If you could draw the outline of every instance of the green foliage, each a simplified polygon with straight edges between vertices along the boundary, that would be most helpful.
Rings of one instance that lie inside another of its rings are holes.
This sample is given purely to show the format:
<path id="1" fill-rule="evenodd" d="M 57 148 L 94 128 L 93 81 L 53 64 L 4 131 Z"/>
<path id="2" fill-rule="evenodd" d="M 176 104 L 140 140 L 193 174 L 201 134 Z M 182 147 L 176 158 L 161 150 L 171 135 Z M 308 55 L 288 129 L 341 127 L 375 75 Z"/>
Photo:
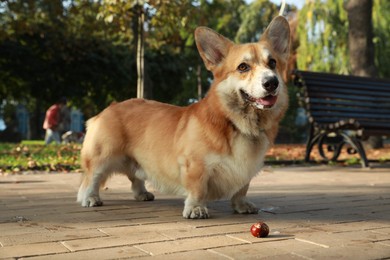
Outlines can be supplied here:
<path id="1" fill-rule="evenodd" d="M 323 1 L 307 1 L 299 13 L 299 24 L 298 28 L 299 40 L 300 45 L 298 51 L 298 68 L 302 70 L 306 70 L 328 72 L 332 72 L 344 74 L 348 72 L 348 61 L 347 54 L 348 32 L 347 15 L 343 7 L 343 1 L 329 0 Z"/>
<path id="2" fill-rule="evenodd" d="M 298 51 L 298 69 L 305 70 L 349 74 L 348 35 L 348 24 L 347 13 L 344 7 L 344 1 L 332 0 L 325 0 L 321 1 L 307 1 L 299 13 L 299 17 L 298 36 L 300 45 Z M 390 36 L 389 24 L 390 20 L 390 2 L 386 1 L 374 0 L 373 11 L 373 23 L 376 67 L 377 66 L 380 77 L 390 77 L 390 69 L 389 71 L 390 61 L 388 58 L 390 54 L 390 44 L 388 40 Z"/>
<path id="3" fill-rule="evenodd" d="M 390 42 L 390 31 L 389 27 L 390 21 L 390 1 L 374 0 L 373 13 L 373 18 L 374 38 L 373 40 L 375 48 L 375 61 L 378 72 L 380 77 L 385 77 L 390 78 Z"/>
<path id="4" fill-rule="evenodd" d="M 71 103 L 82 108 L 84 103 L 93 104 L 92 115 L 112 101 L 127 96 L 134 95 L 135 91 L 129 86 L 135 81 L 135 73 L 130 73 L 134 64 L 134 59 L 129 51 L 126 43 L 119 43 L 104 34 L 107 27 L 103 21 L 96 20 L 92 10 L 97 10 L 98 4 L 83 0 L 73 2 L 72 6 L 65 10 L 61 1 L 16 1 L 8 4 L 0 21 L 5 33 L 0 36 L 0 95 L 8 99 L 26 103 L 31 111 L 42 111 L 61 96 L 66 96 L 73 101 Z M 86 99 L 94 101 L 88 103 Z"/>
<path id="5" fill-rule="evenodd" d="M 267 0 L 256 0 L 251 3 L 247 6 L 241 6 L 241 16 L 242 22 L 235 38 L 236 41 L 241 43 L 258 41 L 262 31 L 264 31 L 273 17 L 275 17 L 278 13 L 278 9 L 276 5 Z"/>

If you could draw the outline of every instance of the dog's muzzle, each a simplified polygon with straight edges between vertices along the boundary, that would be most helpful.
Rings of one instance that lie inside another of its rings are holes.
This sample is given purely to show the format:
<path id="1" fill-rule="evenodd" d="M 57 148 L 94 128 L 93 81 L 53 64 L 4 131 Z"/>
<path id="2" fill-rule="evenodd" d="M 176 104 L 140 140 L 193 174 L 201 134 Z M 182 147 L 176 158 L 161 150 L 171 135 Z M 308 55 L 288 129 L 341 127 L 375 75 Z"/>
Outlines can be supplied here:
<path id="1" fill-rule="evenodd" d="M 278 98 L 277 94 L 277 90 L 279 86 L 279 81 L 277 77 L 275 76 L 270 76 L 264 78 L 261 83 L 263 88 L 267 91 L 268 95 L 265 96 L 260 98 L 256 98 L 252 96 L 246 92 L 242 89 L 240 90 L 242 98 L 253 106 L 258 109 L 265 109 L 272 108 L 275 104 Z"/>
<path id="2" fill-rule="evenodd" d="M 253 97 L 246 92 L 244 90 L 240 89 L 240 92 L 243 99 L 245 101 L 251 105 L 258 109 L 268 109 L 273 107 L 277 100 L 277 97 L 276 92 L 270 94 L 266 96 L 261 98 L 257 98 Z"/>
<path id="3" fill-rule="evenodd" d="M 275 76 L 268 76 L 270 77 L 265 77 L 262 81 L 262 87 L 265 89 L 267 94 L 264 97 L 256 98 L 252 96 L 244 90 L 240 88 L 241 97 L 242 95 L 243 100 L 247 102 L 253 106 L 258 109 L 268 109 L 273 107 L 277 100 L 277 90 L 279 85 L 279 81 L 277 77 Z"/>

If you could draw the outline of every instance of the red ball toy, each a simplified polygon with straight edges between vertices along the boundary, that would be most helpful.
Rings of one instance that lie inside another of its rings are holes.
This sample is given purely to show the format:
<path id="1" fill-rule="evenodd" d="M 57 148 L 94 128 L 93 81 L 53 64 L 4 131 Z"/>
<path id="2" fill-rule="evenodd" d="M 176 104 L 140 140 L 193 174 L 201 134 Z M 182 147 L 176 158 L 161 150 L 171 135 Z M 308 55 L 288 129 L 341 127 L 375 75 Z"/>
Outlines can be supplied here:
<path id="1" fill-rule="evenodd" d="M 259 222 L 257 223 L 252 225 L 251 230 L 251 234 L 255 237 L 267 237 L 269 233 L 269 228 L 267 224 L 263 222 Z"/>

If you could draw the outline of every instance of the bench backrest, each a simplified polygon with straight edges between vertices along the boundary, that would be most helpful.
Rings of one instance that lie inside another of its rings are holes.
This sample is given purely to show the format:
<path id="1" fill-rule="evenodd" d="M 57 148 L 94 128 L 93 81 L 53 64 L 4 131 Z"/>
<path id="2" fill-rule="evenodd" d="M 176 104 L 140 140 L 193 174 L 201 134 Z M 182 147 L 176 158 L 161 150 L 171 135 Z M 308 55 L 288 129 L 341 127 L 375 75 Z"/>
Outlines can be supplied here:
<path id="1" fill-rule="evenodd" d="M 390 80 L 363 77 L 339 75 L 333 74 L 312 72 L 300 71 L 295 71 L 295 84 L 304 87 L 304 94 L 303 98 L 308 114 L 310 122 L 327 127 L 338 123 L 343 124 L 343 122 L 358 129 L 362 129 L 383 134 L 390 133 Z"/>

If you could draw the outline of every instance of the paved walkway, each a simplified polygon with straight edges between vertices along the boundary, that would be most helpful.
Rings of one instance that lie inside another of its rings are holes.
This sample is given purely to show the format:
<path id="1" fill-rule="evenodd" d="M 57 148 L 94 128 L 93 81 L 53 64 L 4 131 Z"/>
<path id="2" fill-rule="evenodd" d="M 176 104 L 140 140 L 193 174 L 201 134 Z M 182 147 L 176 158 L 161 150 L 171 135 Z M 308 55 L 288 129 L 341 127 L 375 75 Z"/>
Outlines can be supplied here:
<path id="1" fill-rule="evenodd" d="M 186 220 L 181 217 L 183 202 L 182 198 L 155 193 L 157 199 L 152 202 L 137 202 L 131 199 L 130 184 L 126 178 L 118 176 L 111 179 L 102 195 L 105 205 L 99 208 L 82 208 L 75 201 L 79 177 L 77 173 L 59 174 L 35 174 L 0 176 L 0 258 L 11 259 L 17 258 L 30 259 L 124 259 L 132 258 L 181 259 L 244 259 L 257 258 L 282 259 L 390 259 L 390 166 L 370 169 L 330 167 L 326 166 L 304 167 L 268 167 L 252 181 L 249 196 L 262 209 L 258 215 L 241 215 L 232 213 L 228 200 L 209 204 L 211 219 L 203 220 Z M 271 229 L 268 238 L 253 238 L 249 231 L 251 225 L 260 220 L 265 221 Z"/>

